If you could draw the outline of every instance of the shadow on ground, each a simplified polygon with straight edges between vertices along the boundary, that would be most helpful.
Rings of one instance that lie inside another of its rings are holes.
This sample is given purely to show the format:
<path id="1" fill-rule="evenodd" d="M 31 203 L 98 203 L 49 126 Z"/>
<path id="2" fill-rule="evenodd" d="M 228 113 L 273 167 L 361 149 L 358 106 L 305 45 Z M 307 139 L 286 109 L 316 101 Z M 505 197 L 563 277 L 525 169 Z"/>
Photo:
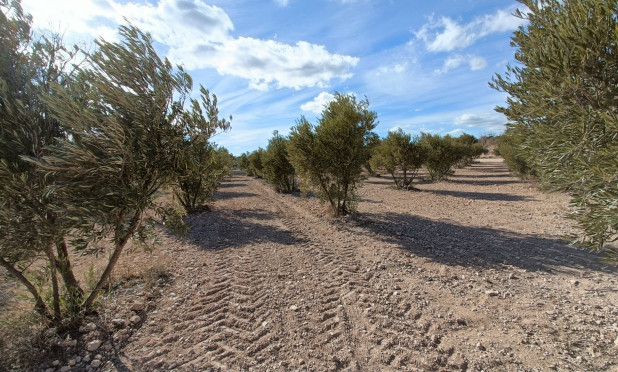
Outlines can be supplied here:
<path id="1" fill-rule="evenodd" d="M 449 265 L 488 267 L 502 265 L 509 265 L 532 271 L 564 271 L 570 268 L 578 268 L 596 271 L 616 272 L 616 269 L 599 262 L 600 256 L 573 247 L 561 240 L 526 235 L 488 228 L 476 228 L 435 221 L 408 214 L 394 213 L 377 213 L 358 216 L 355 220 L 356 226 L 383 241 L 395 244 L 415 255 L 428 258 L 436 262 Z"/>
<path id="2" fill-rule="evenodd" d="M 215 194 L 213 198 L 213 200 L 222 200 L 234 198 L 245 197 L 253 197 L 258 195 L 254 193 L 243 192 L 227 191 L 218 190 Z"/>
<path id="3" fill-rule="evenodd" d="M 477 180 L 457 179 L 450 179 L 446 182 L 450 183 L 483 186 L 502 185 L 511 184 L 519 184 L 523 181 L 517 180 Z"/>
<path id="4" fill-rule="evenodd" d="M 190 243 L 197 244 L 200 248 L 209 250 L 214 249 L 222 249 L 269 242 L 287 245 L 300 244 L 304 240 L 288 230 L 274 226 L 261 223 L 261 222 L 280 218 L 276 213 L 267 211 L 250 209 L 230 210 L 216 210 L 189 215 L 186 219 L 185 223 L 190 226 L 189 232 L 181 238 Z"/>
<path id="5" fill-rule="evenodd" d="M 426 192 L 442 195 L 455 197 L 474 200 L 499 201 L 509 201 L 513 202 L 520 201 L 526 201 L 530 200 L 530 198 L 523 196 L 501 193 L 493 193 L 471 192 L 464 192 L 445 190 L 423 190 Z"/>

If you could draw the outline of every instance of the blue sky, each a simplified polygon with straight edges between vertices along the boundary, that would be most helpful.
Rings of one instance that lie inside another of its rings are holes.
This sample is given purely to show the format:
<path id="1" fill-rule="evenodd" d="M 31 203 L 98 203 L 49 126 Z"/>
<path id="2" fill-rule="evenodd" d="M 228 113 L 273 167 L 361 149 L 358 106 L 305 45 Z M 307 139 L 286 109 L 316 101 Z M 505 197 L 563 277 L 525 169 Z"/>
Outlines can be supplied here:
<path id="1" fill-rule="evenodd" d="M 379 120 L 376 132 L 381 136 L 398 127 L 409 133 L 427 132 L 458 135 L 463 132 L 475 135 L 498 134 L 504 129 L 505 117 L 493 111 L 495 106 L 504 104 L 506 96 L 489 88 L 488 83 L 494 74 L 503 72 L 507 63 L 512 63 L 515 50 L 509 44 L 512 33 L 523 21 L 511 15 L 520 4 L 513 0 L 443 0 L 425 1 L 403 0 L 79 0 L 22 0 L 23 9 L 33 15 L 35 27 L 64 32 L 66 42 L 91 42 L 95 36 L 117 41 L 116 29 L 125 19 L 153 35 L 159 53 L 175 63 L 184 65 L 193 77 L 196 94 L 200 83 L 218 96 L 221 115 L 233 115 L 231 132 L 217 135 L 213 140 L 237 155 L 266 145 L 274 129 L 285 135 L 302 114 L 313 123 L 334 92 L 352 93 L 361 98 L 367 97 Z"/>

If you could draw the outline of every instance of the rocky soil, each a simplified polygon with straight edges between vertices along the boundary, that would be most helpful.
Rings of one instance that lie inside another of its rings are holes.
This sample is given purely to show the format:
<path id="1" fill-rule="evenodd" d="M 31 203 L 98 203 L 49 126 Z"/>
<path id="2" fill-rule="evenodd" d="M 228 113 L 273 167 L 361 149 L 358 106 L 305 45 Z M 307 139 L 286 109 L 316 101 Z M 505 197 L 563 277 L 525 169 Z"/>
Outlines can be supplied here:
<path id="1" fill-rule="evenodd" d="M 569 211 L 566 195 L 541 193 L 532 185 L 512 177 L 500 159 L 484 159 L 440 184 L 418 183 L 419 192 L 396 191 L 387 177 L 370 177 L 359 191 L 358 215 L 333 221 L 326 205 L 311 197 L 277 194 L 265 183 L 236 172 L 222 184 L 209 211 L 187 217 L 192 229 L 183 239 L 163 234 L 161 245 L 150 255 L 139 250 L 131 251 L 115 274 L 119 285 L 103 300 L 98 317 L 62 343 L 68 356 L 41 364 L 40 370 L 183 371 L 618 371 L 618 290 L 616 271 L 600 263 L 597 256 L 574 249 L 560 239 L 563 235 L 576 232 L 564 215 Z"/>

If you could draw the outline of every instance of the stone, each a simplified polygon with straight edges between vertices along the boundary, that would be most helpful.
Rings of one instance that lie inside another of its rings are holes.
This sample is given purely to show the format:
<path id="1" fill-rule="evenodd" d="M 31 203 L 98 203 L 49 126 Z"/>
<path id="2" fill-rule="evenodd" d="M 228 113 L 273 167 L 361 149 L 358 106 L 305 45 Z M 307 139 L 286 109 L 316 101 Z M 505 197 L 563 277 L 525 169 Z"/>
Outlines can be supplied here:
<path id="1" fill-rule="evenodd" d="M 299 308 L 295 305 L 291 305 L 289 309 L 293 311 L 297 311 L 298 309 Z"/>
<path id="2" fill-rule="evenodd" d="M 115 326 L 118 327 L 122 327 L 126 325 L 126 321 L 125 320 L 120 318 L 115 318 L 117 319 L 112 319 L 111 323 Z"/>
<path id="3" fill-rule="evenodd" d="M 618 336 L 617 336 L 614 342 L 615 346 L 617 346 L 618 348 Z"/>
<path id="4" fill-rule="evenodd" d="M 44 371 L 47 372 L 55 372 L 55 369 L 53 368 L 48 368 Z"/>
<path id="5" fill-rule="evenodd" d="M 71 367 L 67 365 L 68 366 L 65 366 L 61 367 L 59 371 L 62 372 L 69 372 L 71 369 Z"/>
<path id="6" fill-rule="evenodd" d="M 130 322 L 134 324 L 136 324 L 140 322 L 142 321 L 140 320 L 142 320 L 140 316 L 135 315 L 130 318 Z"/>
<path id="7" fill-rule="evenodd" d="M 92 322 L 82 327 L 80 327 L 80 331 L 83 327 L 84 332 L 89 332 L 93 331 L 97 329 L 97 327 L 95 323 Z"/>
<path id="8" fill-rule="evenodd" d="M 499 295 L 499 292 L 497 291 L 491 290 L 487 290 L 486 292 L 485 290 L 485 294 L 490 297 L 494 297 Z"/>
<path id="9" fill-rule="evenodd" d="M 485 351 L 486 349 L 486 347 L 479 342 L 477 342 L 476 347 L 477 349 L 481 351 Z"/>
<path id="10" fill-rule="evenodd" d="M 102 342 L 101 340 L 93 340 L 86 345 L 86 350 L 90 351 L 91 352 L 96 350 L 101 346 Z"/>
<path id="11" fill-rule="evenodd" d="M 95 361 L 94 359 L 90 365 L 91 367 L 96 368 L 100 367 L 102 363 L 100 359 L 95 359 Z"/>
<path id="12" fill-rule="evenodd" d="M 75 347 L 77 344 L 77 340 L 75 339 L 71 340 L 67 340 L 66 342 L 66 345 L 70 347 Z"/>
<path id="13" fill-rule="evenodd" d="M 78 363 L 76 361 L 75 359 L 70 359 L 67 364 L 72 367 L 73 366 Z"/>
<path id="14" fill-rule="evenodd" d="M 143 302 L 135 302 L 130 308 L 131 311 L 140 312 L 144 310 L 145 310 L 146 306 Z"/>
<path id="15" fill-rule="evenodd" d="M 91 355 L 90 354 L 86 354 L 88 355 L 84 356 L 83 361 L 87 363 L 90 362 L 91 358 Z"/>
<path id="16" fill-rule="evenodd" d="M 55 360 L 52 362 L 52 366 L 56 366 L 56 367 L 60 365 L 60 361 L 59 360 Z"/>

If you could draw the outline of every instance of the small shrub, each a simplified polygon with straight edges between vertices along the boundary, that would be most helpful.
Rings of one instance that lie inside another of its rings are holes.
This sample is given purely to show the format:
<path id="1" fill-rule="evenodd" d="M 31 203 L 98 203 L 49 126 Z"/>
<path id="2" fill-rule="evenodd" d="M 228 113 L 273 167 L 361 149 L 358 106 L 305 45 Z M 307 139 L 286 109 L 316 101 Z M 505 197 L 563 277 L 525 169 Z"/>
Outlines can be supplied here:
<path id="1" fill-rule="evenodd" d="M 420 142 L 426 152 L 425 166 L 431 181 L 435 182 L 443 180 L 455 172 L 451 169 L 463 158 L 462 145 L 456 143 L 452 137 L 448 136 L 442 137 L 438 135 L 433 135 L 422 132 Z"/>
<path id="2" fill-rule="evenodd" d="M 372 131 L 376 125 L 377 114 L 369 109 L 369 103 L 367 99 L 357 102 L 355 96 L 336 93 L 334 98 L 323 111 L 316 126 L 311 125 L 304 117 L 300 118 L 296 126 L 292 128 L 288 148 L 291 162 L 303 181 L 303 188 L 306 192 L 309 189 L 315 190 L 323 200 L 328 200 L 330 204 L 335 217 L 348 214 L 354 211 L 355 203 L 355 190 L 364 177 L 362 173 L 363 167 L 369 160 L 370 156 L 368 145 L 375 136 Z"/>
<path id="3" fill-rule="evenodd" d="M 267 148 L 263 155 L 263 171 L 265 179 L 275 187 L 278 192 L 293 192 L 296 188 L 296 175 L 295 170 L 289 160 L 287 149 L 288 139 L 280 135 L 276 130 L 270 140 Z"/>
<path id="4" fill-rule="evenodd" d="M 391 131 L 385 139 L 381 140 L 374 150 L 370 163 L 373 169 L 384 169 L 392 176 L 396 186 L 399 189 L 413 189 L 412 183 L 423 163 L 425 161 L 426 153 L 420 144 L 418 138 L 413 138 L 400 129 L 397 131 Z"/>

